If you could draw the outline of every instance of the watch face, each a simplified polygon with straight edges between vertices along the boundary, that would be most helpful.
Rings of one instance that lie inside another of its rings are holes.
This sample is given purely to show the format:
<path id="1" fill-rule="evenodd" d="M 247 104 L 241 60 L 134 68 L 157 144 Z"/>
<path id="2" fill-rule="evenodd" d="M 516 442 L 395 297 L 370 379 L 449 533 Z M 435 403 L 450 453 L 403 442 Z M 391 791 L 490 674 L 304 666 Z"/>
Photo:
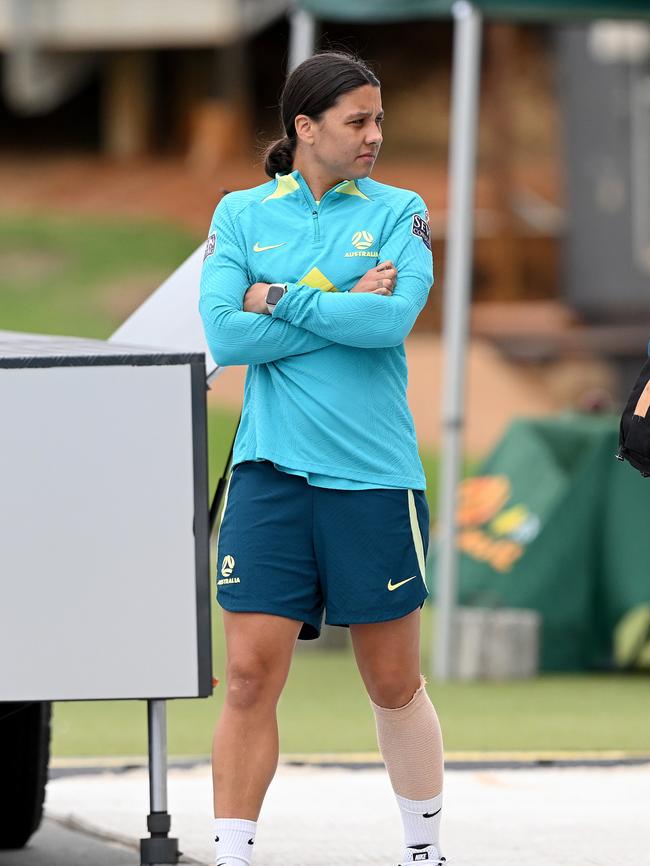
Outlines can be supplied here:
<path id="1" fill-rule="evenodd" d="M 277 304 L 279 300 L 283 297 L 284 293 L 284 287 L 276 285 L 271 285 L 268 290 L 267 295 L 266 302 L 271 305 Z"/>

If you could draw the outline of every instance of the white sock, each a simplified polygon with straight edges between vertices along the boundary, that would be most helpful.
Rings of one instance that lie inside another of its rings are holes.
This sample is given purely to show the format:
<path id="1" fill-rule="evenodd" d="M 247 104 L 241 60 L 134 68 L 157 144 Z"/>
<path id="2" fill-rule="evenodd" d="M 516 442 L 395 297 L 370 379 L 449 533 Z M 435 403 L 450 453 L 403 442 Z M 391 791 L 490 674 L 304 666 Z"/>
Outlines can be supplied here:
<path id="1" fill-rule="evenodd" d="M 405 845 L 405 851 L 404 862 L 435 861 L 440 860 L 439 833 L 442 804 L 442 792 L 435 797 L 424 800 L 412 800 L 396 795 L 404 827 Z"/>
<path id="2" fill-rule="evenodd" d="M 256 830 L 256 822 L 244 819 L 226 818 L 228 819 L 215 818 L 214 823 L 216 850 L 216 866 L 250 866 L 252 858 L 253 846 Z"/>

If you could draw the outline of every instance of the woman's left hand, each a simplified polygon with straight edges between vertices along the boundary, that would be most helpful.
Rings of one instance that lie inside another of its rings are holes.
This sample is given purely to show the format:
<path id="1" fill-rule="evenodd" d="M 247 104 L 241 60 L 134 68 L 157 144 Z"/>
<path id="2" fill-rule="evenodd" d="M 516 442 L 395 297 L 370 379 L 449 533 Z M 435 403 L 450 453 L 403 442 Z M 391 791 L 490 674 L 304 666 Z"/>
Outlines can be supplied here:
<path id="1" fill-rule="evenodd" d="M 270 315 L 266 302 L 266 297 L 270 284 L 264 283 L 255 283 L 247 290 L 244 296 L 243 307 L 243 311 L 248 312 Z"/>

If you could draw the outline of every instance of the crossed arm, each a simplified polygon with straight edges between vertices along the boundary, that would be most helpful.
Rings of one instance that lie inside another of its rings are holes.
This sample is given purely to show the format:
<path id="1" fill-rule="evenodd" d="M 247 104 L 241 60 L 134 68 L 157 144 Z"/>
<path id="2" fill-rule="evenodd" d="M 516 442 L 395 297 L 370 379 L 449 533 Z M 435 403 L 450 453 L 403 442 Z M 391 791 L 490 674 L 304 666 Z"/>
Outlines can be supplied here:
<path id="1" fill-rule="evenodd" d="M 273 315 L 269 315 L 265 300 L 268 284 L 251 284 L 241 250 L 243 246 L 237 236 L 224 199 L 217 209 L 212 229 L 217 235 L 216 252 L 211 254 L 207 247 L 201 281 L 200 310 L 209 346 L 216 362 L 221 366 L 268 363 L 287 357 L 313 351 L 335 343 L 365 348 L 399 345 L 407 335 L 426 299 L 433 278 L 426 279 L 431 264 L 413 275 L 413 263 L 407 255 L 405 263 L 406 276 L 396 288 L 397 269 L 389 260 L 369 270 L 349 293 L 324 293 L 317 289 L 289 284 L 289 290 L 276 306 Z"/>

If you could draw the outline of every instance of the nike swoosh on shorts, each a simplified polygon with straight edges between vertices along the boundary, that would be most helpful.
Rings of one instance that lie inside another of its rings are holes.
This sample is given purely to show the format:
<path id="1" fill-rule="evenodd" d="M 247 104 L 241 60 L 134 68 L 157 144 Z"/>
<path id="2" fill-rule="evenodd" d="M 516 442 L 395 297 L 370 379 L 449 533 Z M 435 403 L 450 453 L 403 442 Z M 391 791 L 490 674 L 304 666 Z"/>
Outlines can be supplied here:
<path id="1" fill-rule="evenodd" d="M 390 579 L 387 585 L 388 590 L 391 591 L 395 590 L 412 580 L 416 579 L 416 575 L 394 584 L 392 583 L 392 579 Z"/>

